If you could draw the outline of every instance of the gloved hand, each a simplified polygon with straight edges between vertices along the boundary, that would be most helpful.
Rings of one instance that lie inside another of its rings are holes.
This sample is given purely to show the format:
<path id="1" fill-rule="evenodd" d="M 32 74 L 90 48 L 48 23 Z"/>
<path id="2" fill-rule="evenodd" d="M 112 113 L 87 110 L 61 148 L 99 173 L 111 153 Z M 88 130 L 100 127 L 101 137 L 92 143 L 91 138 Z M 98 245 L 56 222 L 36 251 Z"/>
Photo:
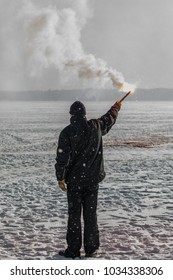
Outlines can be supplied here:
<path id="1" fill-rule="evenodd" d="M 115 108 L 119 111 L 121 108 L 121 102 L 120 101 L 116 101 L 115 105 L 114 103 Z"/>
<path id="2" fill-rule="evenodd" d="M 67 192 L 67 188 L 65 184 L 65 180 L 60 180 L 62 181 L 58 181 L 59 189 L 60 187 L 62 191 Z"/>

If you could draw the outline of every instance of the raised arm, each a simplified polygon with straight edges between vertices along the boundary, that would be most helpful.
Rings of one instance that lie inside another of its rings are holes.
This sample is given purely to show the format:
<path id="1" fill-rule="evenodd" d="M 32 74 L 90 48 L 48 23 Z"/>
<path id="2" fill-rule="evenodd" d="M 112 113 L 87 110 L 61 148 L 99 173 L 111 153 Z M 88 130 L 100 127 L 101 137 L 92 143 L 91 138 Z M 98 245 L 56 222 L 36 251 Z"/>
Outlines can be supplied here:
<path id="1" fill-rule="evenodd" d="M 118 116 L 118 111 L 119 111 L 121 107 L 121 103 L 117 101 L 109 110 L 109 111 L 98 119 L 97 120 L 99 123 L 101 128 L 102 134 L 103 135 L 107 134 L 112 127 L 115 123 Z"/>

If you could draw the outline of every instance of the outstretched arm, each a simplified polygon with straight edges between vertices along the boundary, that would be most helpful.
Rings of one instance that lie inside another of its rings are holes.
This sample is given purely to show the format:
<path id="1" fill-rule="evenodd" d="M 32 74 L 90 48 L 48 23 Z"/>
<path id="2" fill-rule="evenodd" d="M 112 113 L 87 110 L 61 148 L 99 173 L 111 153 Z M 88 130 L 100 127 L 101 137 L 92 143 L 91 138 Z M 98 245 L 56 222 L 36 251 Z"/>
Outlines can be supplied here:
<path id="1" fill-rule="evenodd" d="M 121 103 L 117 101 L 110 109 L 107 113 L 100 117 L 98 120 L 99 123 L 101 128 L 102 134 L 103 135 L 107 134 L 112 127 L 115 123 L 118 116 L 118 111 L 119 111 L 121 107 Z"/>

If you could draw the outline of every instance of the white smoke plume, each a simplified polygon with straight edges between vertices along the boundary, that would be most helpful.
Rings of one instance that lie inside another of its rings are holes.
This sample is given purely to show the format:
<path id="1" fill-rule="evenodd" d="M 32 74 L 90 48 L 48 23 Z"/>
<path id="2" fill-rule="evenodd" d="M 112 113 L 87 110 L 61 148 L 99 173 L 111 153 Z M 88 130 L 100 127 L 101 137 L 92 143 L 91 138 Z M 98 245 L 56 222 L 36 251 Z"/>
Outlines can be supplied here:
<path id="1" fill-rule="evenodd" d="M 127 91 L 128 89 L 132 89 L 133 86 L 125 82 L 123 75 L 115 70 L 108 67 L 105 61 L 96 57 L 91 54 L 86 54 L 81 43 L 81 32 L 83 27 L 86 23 L 87 19 L 90 15 L 90 11 L 87 0 L 76 0 L 72 2 L 75 6 L 68 8 L 64 8 L 60 10 L 53 6 L 44 7 L 44 8 L 37 7 L 32 3 L 27 1 L 21 12 L 24 22 L 24 33 L 26 36 L 25 40 L 29 67 L 31 71 L 31 75 L 36 75 L 41 72 L 42 69 L 54 66 L 62 74 L 65 68 L 70 68 L 70 71 L 77 71 L 79 78 L 97 79 L 101 86 L 109 80 L 111 80 L 113 85 L 114 86 L 121 90 Z"/>
<path id="2" fill-rule="evenodd" d="M 0 0 L 1 15 L 0 20 L 0 37 L 1 43 L 0 62 L 0 78 L 1 86 L 13 89 L 23 87 L 28 84 L 34 87 L 39 85 L 57 88 L 58 83 L 64 88 L 75 83 L 79 86 L 79 81 L 83 82 L 87 80 L 87 86 L 102 87 L 113 86 L 126 91 L 135 87 L 126 83 L 122 74 L 114 69 L 108 67 L 105 61 L 90 54 L 85 51 L 81 42 L 81 37 L 82 31 L 88 19 L 93 15 L 89 4 L 89 0 L 23 0 Z"/>

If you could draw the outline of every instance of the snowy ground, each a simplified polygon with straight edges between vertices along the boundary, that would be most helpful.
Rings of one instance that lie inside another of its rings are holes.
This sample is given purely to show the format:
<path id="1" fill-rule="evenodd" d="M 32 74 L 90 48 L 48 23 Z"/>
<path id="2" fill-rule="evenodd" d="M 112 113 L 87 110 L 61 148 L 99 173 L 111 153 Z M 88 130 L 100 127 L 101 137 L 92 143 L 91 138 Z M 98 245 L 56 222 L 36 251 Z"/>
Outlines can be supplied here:
<path id="1" fill-rule="evenodd" d="M 98 208 L 98 217 L 101 246 L 98 258 L 105 259 L 173 259 L 173 175 L 172 171 L 173 163 L 173 102 L 131 102 L 125 101 L 116 124 L 109 134 L 104 137 L 104 145 L 105 167 L 108 176 L 100 185 Z M 60 259 L 57 255 L 58 251 L 66 246 L 65 240 L 67 216 L 67 208 L 66 195 L 57 188 L 54 169 L 55 157 L 57 141 L 60 130 L 69 123 L 68 114 L 70 103 L 60 102 L 14 102 L 10 103 L 0 102 L 0 259 Z M 88 118 L 99 117 L 107 111 L 112 104 L 107 102 L 89 102 L 85 104 L 88 112 Z"/>

